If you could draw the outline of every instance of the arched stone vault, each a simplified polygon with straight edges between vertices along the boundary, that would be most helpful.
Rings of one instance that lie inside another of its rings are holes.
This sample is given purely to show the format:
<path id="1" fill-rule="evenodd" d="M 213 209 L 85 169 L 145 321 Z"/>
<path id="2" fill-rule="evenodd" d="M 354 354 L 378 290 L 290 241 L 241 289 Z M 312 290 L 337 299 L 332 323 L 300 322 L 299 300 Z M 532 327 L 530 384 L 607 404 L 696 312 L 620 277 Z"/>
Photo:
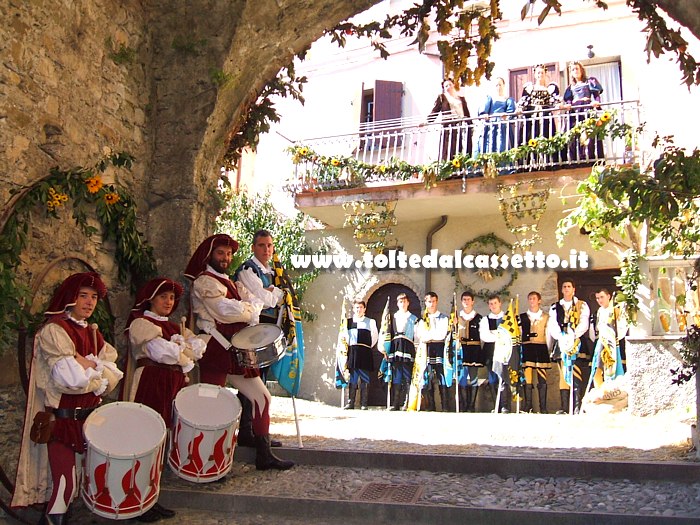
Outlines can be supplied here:
<path id="1" fill-rule="evenodd" d="M 168 1 L 151 3 L 148 7 L 148 25 L 152 47 L 151 138 L 153 149 L 149 170 L 148 205 L 149 212 L 148 223 L 149 240 L 154 246 L 160 271 L 169 275 L 180 275 L 193 248 L 212 230 L 215 206 L 212 195 L 233 124 L 254 99 L 264 84 L 328 28 L 377 2 L 377 0 L 347 1 L 328 0 L 316 1 L 243 0 L 223 1 L 200 1 L 191 2 Z M 195 43 L 206 38 L 207 44 L 197 47 L 197 54 L 184 53 L 171 46 L 175 35 Z M 221 71 L 228 80 L 218 87 L 211 80 L 212 71 Z"/>

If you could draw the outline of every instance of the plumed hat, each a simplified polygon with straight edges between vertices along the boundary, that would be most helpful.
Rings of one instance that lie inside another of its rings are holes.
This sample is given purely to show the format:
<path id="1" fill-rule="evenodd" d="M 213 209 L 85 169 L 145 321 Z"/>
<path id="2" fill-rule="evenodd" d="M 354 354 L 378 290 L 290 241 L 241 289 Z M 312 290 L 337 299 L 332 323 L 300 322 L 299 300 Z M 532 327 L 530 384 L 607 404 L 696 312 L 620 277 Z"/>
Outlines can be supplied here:
<path id="1" fill-rule="evenodd" d="M 214 249 L 221 246 L 228 246 L 232 248 L 233 253 L 237 252 L 239 245 L 233 238 L 226 234 L 217 234 L 209 237 L 201 243 L 192 256 L 185 271 L 185 277 L 191 280 L 195 280 L 199 275 L 205 271 L 211 255 Z"/>
<path id="2" fill-rule="evenodd" d="M 97 293 L 99 298 L 102 299 L 107 295 L 107 288 L 96 272 L 86 272 L 74 274 L 65 279 L 56 291 L 47 310 L 45 311 L 45 315 L 54 315 L 62 313 L 71 307 L 75 306 L 80 289 L 84 287 L 88 287 L 94 289 Z"/>

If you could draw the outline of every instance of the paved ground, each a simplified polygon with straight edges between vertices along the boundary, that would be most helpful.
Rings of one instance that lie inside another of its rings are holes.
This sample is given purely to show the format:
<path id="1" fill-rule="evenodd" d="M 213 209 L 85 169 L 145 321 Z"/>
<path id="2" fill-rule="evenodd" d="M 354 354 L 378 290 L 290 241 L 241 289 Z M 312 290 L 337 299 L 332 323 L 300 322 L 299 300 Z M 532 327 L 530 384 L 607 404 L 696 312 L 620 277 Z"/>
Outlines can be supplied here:
<path id="1" fill-rule="evenodd" d="M 690 452 L 690 417 L 686 414 L 667 414 L 641 418 L 624 413 L 604 416 L 565 416 L 530 414 L 453 414 L 388 412 L 380 409 L 346 411 L 323 404 L 297 400 L 296 405 L 304 449 L 531 458 L 553 458 L 607 461 L 694 462 L 694 453 Z M 700 524 L 700 482 L 606 480 L 565 477 L 501 476 L 491 473 L 474 474 L 301 465 L 287 472 L 259 472 L 249 465 L 238 462 L 224 482 L 194 486 L 165 471 L 163 488 L 169 504 L 179 510 L 178 517 L 168 522 L 239 525 L 251 525 L 270 521 L 266 515 L 248 511 L 243 514 L 219 511 L 214 504 L 197 511 L 177 497 L 178 491 L 200 490 L 212 497 L 222 495 L 268 497 L 285 495 L 310 501 L 331 499 L 351 503 L 368 483 L 413 484 L 423 488 L 415 503 L 443 508 L 470 507 L 510 511 L 529 510 L 557 511 L 567 513 L 608 512 L 612 514 L 640 514 L 663 517 L 685 517 Z M 286 447 L 298 447 L 291 399 L 273 398 L 272 432 L 284 441 Z M 311 518 L 301 515 L 289 515 L 282 512 L 282 517 L 275 517 L 275 525 L 355 524 L 354 517 Z M 91 515 L 78 501 L 71 524 L 107 524 L 108 520 Z M 11 404 L 12 395 L 6 394 L 0 401 Z M 3 426 L 15 418 L 3 417 Z M 14 437 L 7 431 L 4 436 L 11 442 Z"/>

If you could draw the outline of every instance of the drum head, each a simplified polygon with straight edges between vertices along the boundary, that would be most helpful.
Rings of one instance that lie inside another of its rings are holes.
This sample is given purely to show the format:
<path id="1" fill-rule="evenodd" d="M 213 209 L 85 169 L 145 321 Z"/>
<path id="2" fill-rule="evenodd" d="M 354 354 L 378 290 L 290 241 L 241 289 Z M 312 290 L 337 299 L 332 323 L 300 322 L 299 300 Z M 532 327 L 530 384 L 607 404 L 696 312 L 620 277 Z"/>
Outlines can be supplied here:
<path id="1" fill-rule="evenodd" d="M 179 418 L 197 428 L 214 430 L 226 427 L 238 419 L 242 409 L 240 401 L 230 389 L 210 384 L 201 383 L 186 387 L 180 390 L 175 399 L 175 408 Z"/>
<path id="2" fill-rule="evenodd" d="M 154 449 L 164 440 L 166 433 L 165 423 L 157 412 L 143 404 L 128 402 L 114 402 L 100 407 L 93 411 L 84 422 L 84 433 L 86 441 L 97 450 L 111 457 L 123 459 L 142 455 Z"/>
<path id="3" fill-rule="evenodd" d="M 282 331 L 278 326 L 271 324 L 258 324 L 260 325 L 246 327 L 232 336 L 231 340 L 231 344 L 236 348 L 248 350 L 262 348 L 275 342 L 282 335 Z"/>

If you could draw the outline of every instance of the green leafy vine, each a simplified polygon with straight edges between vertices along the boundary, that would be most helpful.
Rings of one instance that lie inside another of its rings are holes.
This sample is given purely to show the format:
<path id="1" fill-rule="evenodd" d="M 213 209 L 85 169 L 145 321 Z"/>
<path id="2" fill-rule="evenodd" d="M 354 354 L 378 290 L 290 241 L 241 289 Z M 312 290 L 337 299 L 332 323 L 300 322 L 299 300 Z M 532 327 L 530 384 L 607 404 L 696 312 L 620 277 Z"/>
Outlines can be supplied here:
<path id="1" fill-rule="evenodd" d="M 493 233 L 484 234 L 466 242 L 462 247 L 461 252 L 463 256 L 472 252 L 472 250 L 476 250 L 475 256 L 489 254 L 486 256 L 497 254 L 499 249 L 506 248 L 510 253 L 513 246 Z M 500 288 L 496 290 L 488 288 L 484 288 L 477 290 L 471 290 L 475 297 L 486 299 L 492 295 L 498 295 L 501 299 L 510 294 L 510 288 L 518 276 L 518 272 L 512 269 L 508 282 Z M 503 275 L 504 269 L 498 269 L 484 268 L 474 272 L 481 277 L 484 281 L 488 281 Z M 455 286 L 457 288 L 469 286 L 467 283 L 462 282 L 459 271 L 455 271 L 454 274 L 456 279 Z"/>
<path id="2" fill-rule="evenodd" d="M 89 216 L 95 215 L 102 228 L 102 241 L 113 242 L 119 280 L 125 282 L 130 279 L 132 290 L 145 280 L 155 275 L 156 269 L 152 248 L 147 244 L 137 226 L 136 204 L 130 193 L 120 184 L 104 184 L 101 174 L 110 166 L 130 169 L 134 159 L 128 154 L 123 152 L 106 156 L 89 168 L 79 167 L 63 170 L 57 167 L 51 169 L 48 176 L 28 187 L 12 190 L 11 195 L 16 199 L 0 232 L 0 325 L 2 332 L 0 336 L 0 348 L 5 347 L 9 341 L 9 333 L 30 325 L 32 320 L 27 308 L 31 297 L 28 287 L 17 279 L 17 269 L 21 263 L 20 257 L 28 242 L 29 227 L 32 215 L 41 210 L 47 218 L 58 219 L 58 210 L 72 203 L 72 216 L 76 224 L 88 238 L 99 232 L 89 222 Z"/>

